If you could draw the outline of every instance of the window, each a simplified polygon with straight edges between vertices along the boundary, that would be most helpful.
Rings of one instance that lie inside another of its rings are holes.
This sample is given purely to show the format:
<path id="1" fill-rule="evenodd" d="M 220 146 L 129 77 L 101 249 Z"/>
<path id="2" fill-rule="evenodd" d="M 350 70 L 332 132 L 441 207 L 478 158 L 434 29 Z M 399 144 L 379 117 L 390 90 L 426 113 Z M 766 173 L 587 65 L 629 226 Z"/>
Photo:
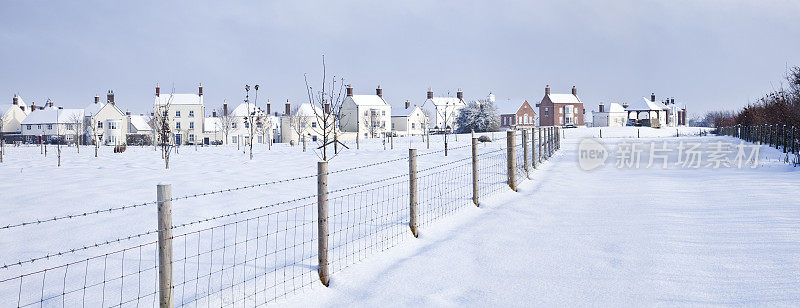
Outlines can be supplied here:
<path id="1" fill-rule="evenodd" d="M 559 124 L 564 124 L 564 119 L 563 118 L 559 118 Z"/>
<path id="2" fill-rule="evenodd" d="M 312 141 L 316 142 L 317 140 L 317 136 L 315 135 L 313 136 L 312 137 Z"/>
<path id="3" fill-rule="evenodd" d="M 262 123 L 258 122 L 260 123 L 257 123 L 257 128 L 260 129 L 263 127 Z"/>
<path id="4" fill-rule="evenodd" d="M 379 127 L 384 128 L 385 128 L 385 121 L 381 121 L 381 126 Z"/>
<path id="5" fill-rule="evenodd" d="M 67 124 L 67 130 L 73 130 L 73 124 Z"/>
<path id="6" fill-rule="evenodd" d="M 181 129 L 181 124 L 180 122 L 176 122 L 176 129 L 179 130 Z"/>
<path id="7" fill-rule="evenodd" d="M 66 138 L 66 140 L 71 141 L 73 140 L 73 136 L 71 135 L 67 135 Z"/>
<path id="8" fill-rule="evenodd" d="M 32 126 L 33 125 L 27 125 L 27 130 L 31 130 Z"/>
<path id="9" fill-rule="evenodd" d="M 168 115 L 166 110 L 162 112 L 163 117 L 166 118 Z"/>
<path id="10" fill-rule="evenodd" d="M 249 122 L 244 122 L 244 126 L 245 128 L 249 128 Z"/>
<path id="11" fill-rule="evenodd" d="M 391 126 L 392 130 L 395 130 L 395 123 L 392 123 L 392 128 Z"/>
<path id="12" fill-rule="evenodd" d="M 194 129 L 194 122 L 190 122 L 189 125 L 189 129 Z M 191 116 L 191 111 L 190 114 Z"/>
<path id="13" fill-rule="evenodd" d="M 544 116 L 548 116 L 549 114 L 549 109 L 550 108 L 546 107 L 544 109 Z"/>
<path id="14" fill-rule="evenodd" d="M 194 112 L 195 111 L 191 110 L 189 112 L 189 117 L 194 117 Z"/>
<path id="15" fill-rule="evenodd" d="M 385 116 L 386 115 L 386 111 L 384 110 L 382 110 L 381 113 L 382 116 Z"/>
<path id="16" fill-rule="evenodd" d="M 258 143 L 263 143 L 263 136 L 258 136 Z"/>
<path id="17" fill-rule="evenodd" d="M 560 107 L 559 110 L 560 113 L 563 113 L 564 111 L 564 107 Z"/>
<path id="18" fill-rule="evenodd" d="M 109 121 L 108 124 L 108 128 L 111 129 L 117 129 L 117 122 L 113 121 Z"/>
<path id="19" fill-rule="evenodd" d="M 238 136 L 232 136 L 232 143 L 238 143 Z"/>
<path id="20" fill-rule="evenodd" d="M 53 128 L 52 124 L 48 124 L 47 127 L 48 130 L 52 130 L 52 126 Z"/>
<path id="21" fill-rule="evenodd" d="M 412 123 L 412 129 L 415 129 L 415 124 L 417 123 Z"/>
<path id="22" fill-rule="evenodd" d="M 180 115 L 180 111 L 179 110 L 175 112 L 175 116 L 178 117 L 182 116 Z"/>
<path id="23" fill-rule="evenodd" d="M 194 141 L 194 134 L 189 134 L 189 141 Z"/>
<path id="24" fill-rule="evenodd" d="M 232 122 L 231 125 L 233 129 L 237 128 L 236 122 Z M 233 142 L 235 142 L 234 140 Z"/>
<path id="25" fill-rule="evenodd" d="M 365 111 L 364 114 L 364 116 L 368 116 L 369 115 L 368 111 Z"/>
<path id="26" fill-rule="evenodd" d="M 100 121 L 98 121 L 97 126 L 97 128 L 103 128 L 103 123 Z"/>
<path id="27" fill-rule="evenodd" d="M 311 123 L 311 127 L 314 128 L 318 127 L 317 126 L 317 121 L 316 123 L 315 121 Z"/>
<path id="28" fill-rule="evenodd" d="M 37 129 L 41 129 L 42 128 L 41 124 L 37 124 Z"/>

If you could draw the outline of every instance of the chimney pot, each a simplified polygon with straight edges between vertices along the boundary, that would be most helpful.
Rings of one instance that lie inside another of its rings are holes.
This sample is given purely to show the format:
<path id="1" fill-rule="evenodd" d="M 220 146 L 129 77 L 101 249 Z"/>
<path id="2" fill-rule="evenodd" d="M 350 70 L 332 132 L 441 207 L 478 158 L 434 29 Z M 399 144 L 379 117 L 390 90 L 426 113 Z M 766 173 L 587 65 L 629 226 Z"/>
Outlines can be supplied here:
<path id="1" fill-rule="evenodd" d="M 160 88 L 158 82 L 155 89 L 155 93 L 156 97 L 159 97 L 160 95 Z"/>
<path id="2" fill-rule="evenodd" d="M 267 115 L 271 114 L 271 105 L 268 99 L 266 106 L 266 113 Z"/>
<path id="3" fill-rule="evenodd" d="M 457 97 L 459 100 L 463 100 L 463 93 L 461 89 L 459 88 L 457 92 Z"/>
<path id="4" fill-rule="evenodd" d="M 410 103 L 407 99 L 405 102 L 405 109 L 408 109 L 410 107 Z"/>
<path id="5" fill-rule="evenodd" d="M 198 91 L 198 95 L 201 96 L 203 95 L 203 87 L 201 82 L 199 85 Z"/>
<path id="6" fill-rule="evenodd" d="M 215 110 L 213 111 L 212 112 L 212 117 L 215 117 L 216 119 L 217 115 L 217 111 Z"/>
<path id="7" fill-rule="evenodd" d="M 573 86 L 572 89 L 572 95 L 577 96 L 577 90 L 576 86 Z"/>
<path id="8" fill-rule="evenodd" d="M 126 115 L 129 116 L 131 116 L 131 112 L 130 111 L 126 111 Z"/>
<path id="9" fill-rule="evenodd" d="M 114 94 L 112 90 L 109 90 L 107 94 L 107 102 L 111 103 L 113 106 L 114 102 Z"/>
<path id="10" fill-rule="evenodd" d="M 599 112 L 602 112 L 600 113 L 604 112 L 604 105 L 602 102 L 599 106 Z"/>
<path id="11" fill-rule="evenodd" d="M 346 87 L 346 95 L 351 97 L 352 95 L 353 97 L 353 90 L 352 86 L 348 84 Z"/>
<path id="12" fill-rule="evenodd" d="M 223 106 L 223 116 L 227 116 L 228 114 L 228 107 L 227 103 L 224 103 Z"/>
<path id="13" fill-rule="evenodd" d="M 330 114 L 330 102 L 329 104 L 326 100 L 325 102 L 324 105 L 324 110 L 325 114 Z"/>
<path id="14" fill-rule="evenodd" d="M 545 92 L 546 95 L 550 95 L 550 89 L 549 85 L 546 85 Z"/>
<path id="15" fill-rule="evenodd" d="M 653 93 L 651 93 L 651 101 L 655 102 L 656 98 L 655 94 Z"/>
<path id="16" fill-rule="evenodd" d="M 18 105 L 18 98 L 16 94 L 15 94 L 13 98 L 13 105 Z"/>
<path id="17" fill-rule="evenodd" d="M 427 94 L 427 99 L 432 99 L 434 94 L 434 93 L 429 87 Z"/>
<path id="18" fill-rule="evenodd" d="M 379 85 L 376 90 L 376 95 L 382 98 L 382 90 L 380 86 L 381 85 Z"/>
<path id="19" fill-rule="evenodd" d="M 285 105 L 285 115 L 287 116 L 291 115 L 291 108 L 289 100 L 287 98 L 287 101 Z"/>

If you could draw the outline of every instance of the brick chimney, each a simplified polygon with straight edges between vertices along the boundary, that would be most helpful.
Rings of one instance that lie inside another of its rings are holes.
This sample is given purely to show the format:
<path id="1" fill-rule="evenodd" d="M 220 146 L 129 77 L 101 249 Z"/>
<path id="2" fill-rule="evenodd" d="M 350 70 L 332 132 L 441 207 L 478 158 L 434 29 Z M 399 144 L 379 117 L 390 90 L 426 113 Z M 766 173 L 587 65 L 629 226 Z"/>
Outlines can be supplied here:
<path id="1" fill-rule="evenodd" d="M 463 93 L 461 89 L 459 88 L 457 92 L 457 95 L 456 95 L 459 100 L 463 100 Z"/>
<path id="2" fill-rule="evenodd" d="M 427 94 L 427 99 L 432 99 L 434 94 L 432 90 L 429 87 Z"/>
<path id="3" fill-rule="evenodd" d="M 330 114 L 331 107 L 327 100 L 325 100 L 324 103 L 324 113 L 326 114 Z"/>
<path id="4" fill-rule="evenodd" d="M 655 94 L 653 93 L 651 93 L 651 101 L 654 102 L 655 102 L 656 98 Z"/>
<path id="5" fill-rule="evenodd" d="M 198 95 L 201 96 L 203 95 L 203 87 L 201 82 L 199 85 L 198 91 Z"/>
<path id="6" fill-rule="evenodd" d="M 382 98 L 382 90 L 379 84 L 376 90 L 376 95 Z"/>
<path id="7" fill-rule="evenodd" d="M 32 101 L 31 104 L 31 111 L 35 111 L 36 110 L 36 106 L 34 101 Z"/>
<path id="8" fill-rule="evenodd" d="M 627 108 L 626 109 L 630 106 L 629 105 L 628 103 L 624 103 L 622 104 L 623 108 Z"/>
<path id="9" fill-rule="evenodd" d="M 114 94 L 112 90 L 109 90 L 107 93 L 107 102 L 112 104 L 113 105 L 115 104 L 114 99 Z"/>
<path id="10" fill-rule="evenodd" d="M 599 105 L 599 112 L 605 112 L 604 109 L 604 104 L 601 102 Z"/>
<path id="11" fill-rule="evenodd" d="M 267 115 L 271 114 L 271 104 L 268 98 L 266 105 L 266 113 Z"/>
<path id="12" fill-rule="evenodd" d="M 288 98 L 285 105 L 285 115 L 287 116 L 291 115 L 291 108 L 290 103 Z"/>
<path id="13" fill-rule="evenodd" d="M 226 102 L 224 103 L 223 104 L 223 116 L 227 116 L 228 114 L 228 106 Z"/>
<path id="14" fill-rule="evenodd" d="M 671 98 L 670 100 L 670 104 L 675 104 L 675 102 L 674 98 Z"/>
<path id="15" fill-rule="evenodd" d="M 549 85 L 546 85 L 545 90 L 545 95 L 550 95 L 550 89 Z"/>
<path id="16" fill-rule="evenodd" d="M 212 117 L 216 118 L 217 116 L 217 112 L 218 111 L 214 110 L 212 112 Z"/>
<path id="17" fill-rule="evenodd" d="M 159 97 L 160 95 L 160 88 L 158 82 L 155 89 L 155 93 L 156 97 Z"/>
<path id="18" fill-rule="evenodd" d="M 577 90 L 576 86 L 573 86 L 572 89 L 572 95 L 577 96 Z"/>
<path id="19" fill-rule="evenodd" d="M 129 116 L 131 116 L 131 112 L 130 111 L 126 111 L 126 115 Z"/>
<path id="20" fill-rule="evenodd" d="M 12 104 L 14 105 L 18 105 L 18 98 L 16 94 L 15 94 L 12 100 Z"/>
<path id="21" fill-rule="evenodd" d="M 94 98 L 94 102 L 95 104 L 99 104 L 99 95 L 96 95 Z"/>
<path id="22" fill-rule="evenodd" d="M 408 109 L 410 107 L 410 103 L 407 99 L 405 102 L 405 109 Z"/>
<path id="23" fill-rule="evenodd" d="M 352 97 L 353 95 L 353 90 L 352 86 L 348 84 L 346 87 L 346 94 L 348 97 Z"/>

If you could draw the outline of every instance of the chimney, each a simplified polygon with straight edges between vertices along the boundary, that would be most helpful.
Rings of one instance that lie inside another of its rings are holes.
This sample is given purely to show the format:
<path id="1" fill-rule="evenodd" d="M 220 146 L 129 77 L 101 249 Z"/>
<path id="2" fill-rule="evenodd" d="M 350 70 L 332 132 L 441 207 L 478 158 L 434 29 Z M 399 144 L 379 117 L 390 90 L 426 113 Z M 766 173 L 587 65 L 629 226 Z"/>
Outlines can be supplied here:
<path id="1" fill-rule="evenodd" d="M 346 87 L 346 95 L 350 97 L 354 96 L 353 95 L 353 90 L 352 86 L 348 84 Z"/>
<path id="2" fill-rule="evenodd" d="M 330 114 L 330 103 L 327 102 L 327 100 L 325 100 L 324 105 L 324 113 L 326 114 Z"/>
<path id="3" fill-rule="evenodd" d="M 35 111 L 36 110 L 36 106 L 34 101 L 32 101 L 31 104 L 31 111 Z"/>
<path id="4" fill-rule="evenodd" d="M 651 101 L 654 102 L 655 102 L 656 98 L 655 94 L 653 93 L 651 93 Z"/>
<path id="5" fill-rule="evenodd" d="M 376 95 L 382 98 L 382 90 L 379 84 L 376 90 Z"/>
<path id="6" fill-rule="evenodd" d="M 675 103 L 674 98 L 671 98 L 670 100 L 670 104 L 674 104 Z"/>
<path id="7" fill-rule="evenodd" d="M 572 95 L 577 96 L 577 90 L 576 86 L 573 86 L 572 89 Z"/>
<path id="8" fill-rule="evenodd" d="M 223 106 L 223 115 L 226 116 L 228 115 L 228 107 L 227 103 L 224 103 Z"/>
<path id="9" fill-rule="evenodd" d="M 155 93 L 156 97 L 159 97 L 160 95 L 160 88 L 158 82 L 155 89 Z"/>
<path id="10" fill-rule="evenodd" d="M 198 95 L 201 96 L 203 95 L 203 87 L 201 82 L 199 85 L 198 91 Z"/>
<path id="11" fill-rule="evenodd" d="M 63 106 L 59 106 L 60 107 L 56 108 L 60 110 L 63 109 Z M 51 102 L 51 106 L 52 108 L 52 104 Z"/>
<path id="12" fill-rule="evenodd" d="M 290 103 L 288 98 L 285 105 L 285 115 L 288 116 L 289 116 L 291 112 L 291 108 Z"/>
<path id="13" fill-rule="evenodd" d="M 405 102 L 405 109 L 408 109 L 410 107 L 410 103 L 407 99 Z"/>
<path id="14" fill-rule="evenodd" d="M 622 104 L 623 108 L 627 108 L 626 109 L 630 106 L 629 105 L 628 103 L 624 103 Z"/>
<path id="15" fill-rule="evenodd" d="M 266 106 L 266 113 L 267 115 L 271 114 L 271 104 L 268 98 Z"/>
<path id="16" fill-rule="evenodd" d="M 683 110 L 682 119 L 682 125 L 687 125 L 686 119 L 687 117 L 686 106 L 684 106 L 682 110 Z"/>
<path id="17" fill-rule="evenodd" d="M 433 91 L 429 88 L 427 94 L 427 99 L 432 99 L 433 97 L 433 93 L 434 95 Z"/>
<path id="18" fill-rule="evenodd" d="M 113 105 L 115 104 L 114 99 L 114 94 L 112 90 L 109 90 L 107 94 L 107 102 L 112 104 Z"/>
<path id="19" fill-rule="evenodd" d="M 51 107 L 52 108 L 54 104 L 52 101 L 49 101 L 49 107 Z"/>
<path id="20" fill-rule="evenodd" d="M 457 97 L 459 100 L 463 100 L 463 93 L 461 89 L 459 88 L 457 92 Z"/>
<path id="21" fill-rule="evenodd" d="M 217 112 L 218 111 L 214 110 L 212 112 L 212 117 L 216 118 L 217 116 Z"/>
<path id="22" fill-rule="evenodd" d="M 126 115 L 129 116 L 131 116 L 131 112 L 130 111 L 126 111 Z"/>
<path id="23" fill-rule="evenodd" d="M 605 104 L 601 103 L 599 105 L 599 112 L 602 112 L 600 113 L 604 112 L 604 105 Z"/>
<path id="24" fill-rule="evenodd" d="M 550 95 L 550 89 L 549 85 L 546 85 L 545 91 L 545 95 Z"/>
<path id="25" fill-rule="evenodd" d="M 95 104 L 99 104 L 99 95 L 96 95 L 94 98 L 94 102 Z"/>

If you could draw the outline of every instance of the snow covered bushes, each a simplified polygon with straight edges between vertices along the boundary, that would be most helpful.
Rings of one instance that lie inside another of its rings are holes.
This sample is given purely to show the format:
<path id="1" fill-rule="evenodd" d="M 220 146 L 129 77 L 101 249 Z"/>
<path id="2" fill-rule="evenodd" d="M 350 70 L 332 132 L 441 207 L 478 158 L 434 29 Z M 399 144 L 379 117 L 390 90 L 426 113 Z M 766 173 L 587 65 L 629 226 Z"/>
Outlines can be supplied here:
<path id="1" fill-rule="evenodd" d="M 456 121 L 459 133 L 467 133 L 472 131 L 479 132 L 483 132 L 498 131 L 500 119 L 497 109 L 491 101 L 481 100 L 471 102 L 461 110 Z"/>

